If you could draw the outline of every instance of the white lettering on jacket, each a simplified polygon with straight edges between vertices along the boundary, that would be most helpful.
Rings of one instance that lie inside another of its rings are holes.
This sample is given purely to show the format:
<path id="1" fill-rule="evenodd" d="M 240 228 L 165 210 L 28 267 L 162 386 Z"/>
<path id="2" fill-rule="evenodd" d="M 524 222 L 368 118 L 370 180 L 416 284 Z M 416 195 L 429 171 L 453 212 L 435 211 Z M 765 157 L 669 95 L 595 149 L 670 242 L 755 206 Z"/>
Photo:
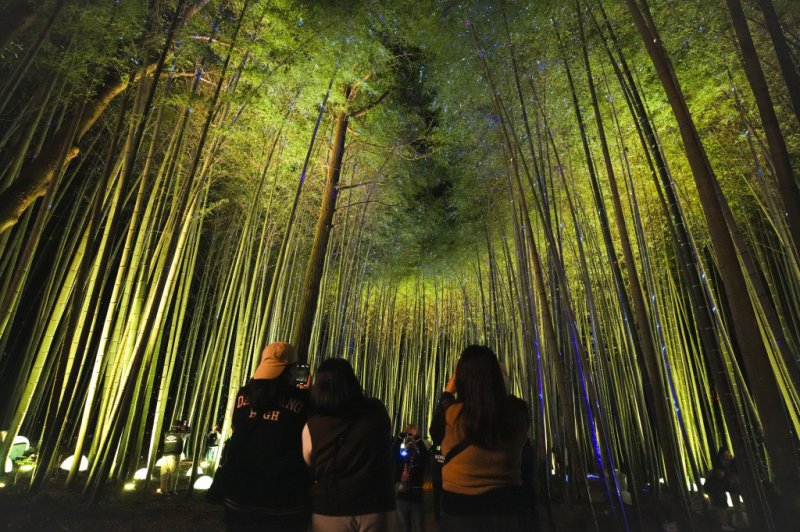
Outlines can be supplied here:
<path id="1" fill-rule="evenodd" d="M 304 407 L 304 402 L 294 398 L 289 398 L 281 407 L 296 414 L 300 413 Z M 261 418 L 266 421 L 278 421 L 280 417 L 280 410 L 273 410 L 262 413 Z M 236 401 L 236 409 L 250 406 L 250 403 L 244 395 L 238 395 Z M 257 418 L 258 414 L 256 410 L 249 408 L 249 418 L 252 419 Z"/>
<path id="2" fill-rule="evenodd" d="M 236 407 L 237 409 L 250 405 L 250 404 L 246 397 L 242 395 L 238 395 L 236 400 L 237 402 Z"/>
<path id="3" fill-rule="evenodd" d="M 289 398 L 282 407 L 295 413 L 299 413 L 302 409 L 304 405 L 301 401 L 297 400 L 298 399 Z"/>

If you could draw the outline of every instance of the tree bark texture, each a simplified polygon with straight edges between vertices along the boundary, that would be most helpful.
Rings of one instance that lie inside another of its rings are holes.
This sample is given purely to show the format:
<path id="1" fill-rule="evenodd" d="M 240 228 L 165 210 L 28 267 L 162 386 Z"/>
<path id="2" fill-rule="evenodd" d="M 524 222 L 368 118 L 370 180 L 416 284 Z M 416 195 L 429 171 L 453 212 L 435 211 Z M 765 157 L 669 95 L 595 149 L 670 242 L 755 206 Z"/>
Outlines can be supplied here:
<path id="1" fill-rule="evenodd" d="M 17 223 L 22 213 L 37 199 L 45 194 L 52 185 L 54 176 L 67 164 L 78 155 L 80 150 L 78 146 L 83 137 L 93 126 L 114 99 L 129 87 L 130 79 L 116 79 L 106 84 L 85 107 L 82 111 L 76 111 L 80 121 L 76 130 L 60 128 L 49 142 L 49 147 L 41 152 L 38 157 L 23 168 L 15 181 L 6 189 L 0 192 L 0 235 Z M 180 14 L 173 20 L 165 46 L 168 53 L 171 41 L 177 29 L 185 27 L 190 19 L 207 4 L 209 0 L 201 0 L 184 8 L 185 0 L 178 2 L 177 10 Z M 152 75 L 155 71 L 157 76 L 166 57 L 162 57 L 159 63 L 150 64 L 138 75 Z M 65 153 L 61 146 L 67 146 L 73 144 Z M 62 0 L 57 5 L 64 4 Z"/>
<path id="2" fill-rule="evenodd" d="M 346 110 L 338 111 L 334 128 L 333 138 L 328 157 L 328 169 L 311 252 L 307 264 L 298 314 L 293 334 L 293 343 L 297 350 L 299 360 L 305 363 L 307 359 L 314 319 L 316 312 L 325 260 L 336 205 L 342 160 L 344 155 L 346 134 L 349 116 Z M 352 88 L 345 88 L 345 95 L 348 96 Z"/>
<path id="3" fill-rule="evenodd" d="M 22 214 L 35 200 L 44 195 L 52 184 L 54 178 L 66 164 L 79 155 L 80 149 L 77 145 L 96 122 L 114 99 L 128 87 L 129 81 L 125 79 L 113 82 L 98 93 L 96 97 L 81 110 L 74 111 L 73 120 L 67 120 L 48 142 L 46 148 L 33 160 L 24 166 L 16 180 L 7 188 L 0 193 L 0 234 L 16 224 Z M 80 117 L 76 128 L 74 121 L 76 114 Z"/>

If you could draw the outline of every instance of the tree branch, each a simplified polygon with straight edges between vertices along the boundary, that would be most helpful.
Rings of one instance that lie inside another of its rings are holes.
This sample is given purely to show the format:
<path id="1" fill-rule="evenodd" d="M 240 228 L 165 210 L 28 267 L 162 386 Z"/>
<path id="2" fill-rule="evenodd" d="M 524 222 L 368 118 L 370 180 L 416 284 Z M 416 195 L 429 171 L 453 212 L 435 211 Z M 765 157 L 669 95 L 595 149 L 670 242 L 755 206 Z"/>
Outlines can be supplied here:
<path id="1" fill-rule="evenodd" d="M 386 181 L 368 181 L 364 182 L 348 185 L 337 187 L 337 190 L 340 191 L 356 188 L 373 184 L 382 184 Z"/>
<path id="2" fill-rule="evenodd" d="M 401 206 L 398 204 L 390 204 L 383 202 L 379 200 L 365 200 L 356 202 L 352 203 L 349 203 L 345 205 L 336 207 L 336 212 L 344 208 L 347 208 L 361 204 L 376 203 L 388 207 L 397 208 Z"/>
<path id="3" fill-rule="evenodd" d="M 351 117 L 355 119 L 359 118 L 367 113 L 372 109 L 378 105 L 387 97 L 390 92 L 390 89 L 387 89 L 378 99 L 355 112 L 351 114 Z"/>

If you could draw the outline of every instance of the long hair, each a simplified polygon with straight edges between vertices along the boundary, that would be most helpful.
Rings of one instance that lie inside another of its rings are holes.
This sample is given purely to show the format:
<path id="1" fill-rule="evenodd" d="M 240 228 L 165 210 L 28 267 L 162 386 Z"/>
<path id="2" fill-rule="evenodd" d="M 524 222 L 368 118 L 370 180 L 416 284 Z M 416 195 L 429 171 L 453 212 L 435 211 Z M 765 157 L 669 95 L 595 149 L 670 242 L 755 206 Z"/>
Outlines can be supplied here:
<path id="1" fill-rule="evenodd" d="M 462 407 L 456 419 L 456 423 L 463 432 L 464 436 L 480 446 L 492 448 L 508 438 L 515 429 L 515 423 L 518 413 L 511 403 L 505 384 L 501 367 L 494 352 L 486 346 L 470 345 L 462 353 L 456 366 L 456 390 Z"/>
<path id="2" fill-rule="evenodd" d="M 314 378 L 314 383 L 311 389 L 311 402 L 314 413 L 339 417 L 345 417 L 353 413 L 354 409 L 362 403 L 365 398 L 362 389 L 351 365 L 345 359 L 332 358 L 324 361 L 320 365 Z"/>

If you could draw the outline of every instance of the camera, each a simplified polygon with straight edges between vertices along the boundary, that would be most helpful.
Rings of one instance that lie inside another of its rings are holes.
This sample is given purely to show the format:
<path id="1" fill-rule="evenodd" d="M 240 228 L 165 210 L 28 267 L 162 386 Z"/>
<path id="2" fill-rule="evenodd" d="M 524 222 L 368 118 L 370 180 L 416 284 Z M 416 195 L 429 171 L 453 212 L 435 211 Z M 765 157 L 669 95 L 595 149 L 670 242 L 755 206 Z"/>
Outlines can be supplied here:
<path id="1" fill-rule="evenodd" d="M 416 440 L 411 435 L 407 435 L 402 441 L 400 447 L 399 453 L 402 458 L 413 458 L 417 456 L 418 452 L 418 444 Z"/>
<path id="2" fill-rule="evenodd" d="M 295 376 L 295 380 L 296 384 L 306 384 L 310 373 L 310 369 L 309 365 L 305 364 L 301 364 L 296 367 Z"/>

